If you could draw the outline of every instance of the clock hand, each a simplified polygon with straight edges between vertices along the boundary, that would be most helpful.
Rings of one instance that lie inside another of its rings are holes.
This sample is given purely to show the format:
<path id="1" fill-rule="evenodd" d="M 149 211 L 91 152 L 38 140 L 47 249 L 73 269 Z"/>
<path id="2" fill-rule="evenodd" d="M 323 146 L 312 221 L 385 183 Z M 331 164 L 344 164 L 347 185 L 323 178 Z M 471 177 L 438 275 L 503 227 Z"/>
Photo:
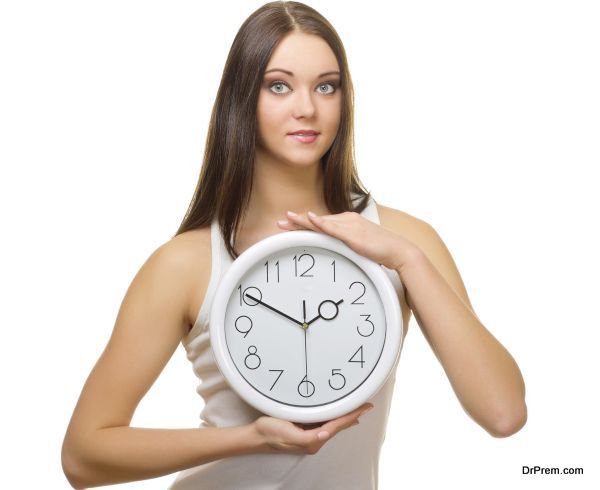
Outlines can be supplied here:
<path id="1" fill-rule="evenodd" d="M 287 318 L 297 324 L 301 326 L 303 326 L 303 322 L 301 322 L 280 311 L 273 307 L 254 297 L 247 293 L 245 293 L 245 296 L 265 306 L 275 312 Z"/>
<path id="2" fill-rule="evenodd" d="M 301 325 L 305 332 L 309 325 L 306 322 L 306 300 L 303 300 L 303 324 Z"/>
<path id="3" fill-rule="evenodd" d="M 306 302 L 307 301 L 303 300 L 303 317 L 304 323 L 303 327 L 304 333 L 304 339 L 305 361 L 305 378 L 308 382 L 307 358 L 307 330 L 308 326 L 306 323 Z M 307 396 L 309 393 L 309 387 L 307 382 Z"/>
<path id="4" fill-rule="evenodd" d="M 337 306 L 344 301 L 342 299 L 337 302 L 335 302 L 331 300 L 324 300 L 319 306 L 319 315 L 318 315 L 314 318 L 308 322 L 306 322 L 307 326 L 308 326 L 318 319 L 322 318 L 325 320 L 331 320 L 337 316 L 339 310 L 338 310 Z M 326 318 L 321 315 L 320 310 L 321 306 L 327 302 L 332 303 L 336 305 L 336 311 L 335 315 L 330 318 Z"/>

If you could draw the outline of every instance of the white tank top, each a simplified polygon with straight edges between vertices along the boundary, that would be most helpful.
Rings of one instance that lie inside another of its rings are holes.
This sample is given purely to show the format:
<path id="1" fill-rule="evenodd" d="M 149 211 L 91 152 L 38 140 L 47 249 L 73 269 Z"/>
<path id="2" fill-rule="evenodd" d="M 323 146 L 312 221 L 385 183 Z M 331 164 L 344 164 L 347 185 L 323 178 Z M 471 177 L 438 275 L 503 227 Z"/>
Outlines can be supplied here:
<path id="1" fill-rule="evenodd" d="M 236 456 L 217 460 L 180 471 L 168 490 L 198 490 L 202 489 L 221 490 L 347 490 L 351 489 L 374 490 L 378 488 L 378 469 L 380 449 L 384 441 L 387 422 L 395 381 L 397 362 L 384 386 L 368 401 L 374 404 L 374 409 L 361 419 L 360 424 L 342 431 L 327 441 L 316 454 L 271 454 L 261 453 Z M 206 404 L 200 414 L 200 428 L 213 427 L 228 427 L 249 424 L 264 414 L 249 405 L 234 392 L 218 369 L 211 349 L 208 324 L 213 297 L 220 281 L 232 262 L 216 219 L 211 223 L 211 240 L 212 270 L 206 294 L 194 325 L 181 342 L 200 382 L 196 390 Z M 375 223 L 380 223 L 375 201 L 371 198 L 361 215 Z M 394 285 L 399 299 L 403 296 L 403 287 L 396 271 L 382 266 Z"/>

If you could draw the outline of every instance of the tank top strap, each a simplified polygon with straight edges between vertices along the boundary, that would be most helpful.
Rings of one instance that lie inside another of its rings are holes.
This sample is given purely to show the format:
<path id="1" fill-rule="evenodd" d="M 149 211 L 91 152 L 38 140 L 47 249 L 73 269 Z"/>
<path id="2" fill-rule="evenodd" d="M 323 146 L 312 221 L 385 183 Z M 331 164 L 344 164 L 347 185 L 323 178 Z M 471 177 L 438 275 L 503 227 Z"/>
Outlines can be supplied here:
<path id="1" fill-rule="evenodd" d="M 360 214 L 367 219 L 377 224 L 380 224 L 379 216 L 375 200 L 370 196 L 366 207 Z"/>
<path id="2" fill-rule="evenodd" d="M 227 264 L 223 263 L 229 258 L 219 227 L 218 221 L 215 217 L 210 225 L 211 247 L 211 270 L 210 277 L 203 301 L 194 324 L 188 333 L 181 341 L 186 350 L 188 345 L 202 331 L 207 329 L 210 317 L 210 307 L 214 295 Z"/>

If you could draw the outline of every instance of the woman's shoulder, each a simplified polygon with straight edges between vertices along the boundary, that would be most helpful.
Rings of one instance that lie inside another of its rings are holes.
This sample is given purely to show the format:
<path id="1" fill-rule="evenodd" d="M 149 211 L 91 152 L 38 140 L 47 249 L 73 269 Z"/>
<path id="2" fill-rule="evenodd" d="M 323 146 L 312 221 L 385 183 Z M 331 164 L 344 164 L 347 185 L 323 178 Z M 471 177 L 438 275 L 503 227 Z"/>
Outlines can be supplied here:
<path id="1" fill-rule="evenodd" d="M 172 238 L 160 247 L 166 260 L 172 262 L 180 273 L 181 279 L 185 284 L 185 289 L 188 295 L 187 320 L 192 326 L 196 318 L 198 302 L 203 300 L 210 279 L 211 269 L 211 226 L 207 226 L 184 232 Z"/>
<path id="2" fill-rule="evenodd" d="M 174 236 L 168 243 L 178 244 L 174 246 L 183 246 L 183 247 L 192 245 L 207 242 L 210 247 L 211 228 L 210 224 L 205 226 L 189 230 Z"/>
<path id="3" fill-rule="evenodd" d="M 204 227 L 186 231 L 175 236 L 162 244 L 159 248 L 165 257 L 169 260 L 177 261 L 183 265 L 191 265 L 191 263 L 201 262 L 206 259 L 206 252 L 210 252 L 211 240 L 211 230 L 209 225 Z"/>
<path id="4" fill-rule="evenodd" d="M 380 217 L 380 224 L 386 228 L 406 238 L 418 247 L 469 307 L 473 309 L 464 284 L 457 268 L 456 263 L 450 251 L 435 228 L 424 220 L 405 212 L 377 204 Z"/>
<path id="5" fill-rule="evenodd" d="M 444 253 L 445 246 L 442 241 L 440 236 L 432 225 L 423 219 L 400 210 L 378 204 L 377 207 L 381 226 L 405 238 L 414 244 L 429 257 L 433 255 L 439 255 Z"/>
<path id="6" fill-rule="evenodd" d="M 409 238 L 424 234 L 431 228 L 431 225 L 422 219 L 403 211 L 377 203 L 376 204 L 381 225 L 390 230 L 408 237 Z"/>

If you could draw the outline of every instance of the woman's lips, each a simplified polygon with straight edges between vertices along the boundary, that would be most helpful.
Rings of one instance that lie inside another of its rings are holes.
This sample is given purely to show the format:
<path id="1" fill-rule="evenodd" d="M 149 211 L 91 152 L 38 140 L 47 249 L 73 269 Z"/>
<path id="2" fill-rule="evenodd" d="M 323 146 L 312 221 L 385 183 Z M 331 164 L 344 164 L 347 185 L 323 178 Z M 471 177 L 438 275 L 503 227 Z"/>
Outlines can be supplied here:
<path id="1" fill-rule="evenodd" d="M 302 143 L 312 143 L 316 140 L 319 135 L 319 134 L 306 135 L 294 134 L 289 134 L 289 136 Z"/>

